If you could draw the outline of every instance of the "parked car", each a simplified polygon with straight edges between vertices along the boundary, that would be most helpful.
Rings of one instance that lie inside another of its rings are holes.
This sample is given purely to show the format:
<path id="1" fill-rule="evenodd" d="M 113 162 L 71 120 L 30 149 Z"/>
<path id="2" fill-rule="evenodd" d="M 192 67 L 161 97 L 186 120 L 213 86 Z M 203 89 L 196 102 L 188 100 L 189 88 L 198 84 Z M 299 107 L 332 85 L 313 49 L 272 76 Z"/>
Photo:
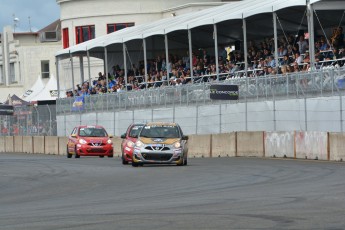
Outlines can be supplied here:
<path id="1" fill-rule="evenodd" d="M 135 167 L 146 164 L 175 164 L 179 166 L 187 165 L 187 157 L 188 151 L 187 144 L 188 136 L 183 135 L 183 133 L 180 127 L 177 123 L 159 122 L 150 122 L 145 124 L 142 128 L 140 132 L 137 140 L 135 144 L 134 149 L 132 160 L 132 166 Z"/>
<path id="2" fill-rule="evenodd" d="M 113 144 L 111 139 L 113 135 L 109 135 L 103 127 L 98 125 L 92 126 L 82 125 L 84 126 L 78 126 L 74 128 L 70 135 L 68 139 L 67 148 L 67 158 L 71 158 L 73 154 L 77 159 L 81 156 L 94 156 L 105 157 L 103 156 L 113 157 Z"/>
<path id="3" fill-rule="evenodd" d="M 121 149 L 122 157 L 121 155 L 122 163 L 122 164 L 126 165 L 127 164 L 130 162 L 132 162 L 132 156 L 134 148 L 134 146 L 137 140 L 138 135 L 140 132 L 144 124 L 136 123 L 134 123 L 128 126 L 126 133 L 122 134 L 121 137 L 123 139 L 121 145 Z"/>

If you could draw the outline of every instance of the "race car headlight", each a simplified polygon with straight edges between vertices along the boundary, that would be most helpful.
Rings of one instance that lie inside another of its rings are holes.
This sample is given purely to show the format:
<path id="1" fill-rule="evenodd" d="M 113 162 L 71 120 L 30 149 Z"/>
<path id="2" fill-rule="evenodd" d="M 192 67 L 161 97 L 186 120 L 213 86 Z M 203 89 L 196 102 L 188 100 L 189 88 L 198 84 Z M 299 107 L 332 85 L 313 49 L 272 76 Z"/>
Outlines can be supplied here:
<path id="1" fill-rule="evenodd" d="M 143 144 L 141 141 L 137 141 L 135 144 L 136 147 L 140 147 L 144 145 Z"/>
<path id="2" fill-rule="evenodd" d="M 176 142 L 173 144 L 174 148 L 180 148 L 181 147 L 181 143 L 180 142 Z"/>
<path id="3" fill-rule="evenodd" d="M 131 141 L 128 141 L 127 143 L 127 147 L 131 147 L 130 148 L 134 147 L 135 144 Z"/>
<path id="4" fill-rule="evenodd" d="M 112 142 L 109 138 L 107 141 L 108 144 L 112 144 Z"/>
<path id="5" fill-rule="evenodd" d="M 87 144 L 87 141 L 83 140 L 85 139 L 80 139 L 79 142 L 81 144 Z"/>

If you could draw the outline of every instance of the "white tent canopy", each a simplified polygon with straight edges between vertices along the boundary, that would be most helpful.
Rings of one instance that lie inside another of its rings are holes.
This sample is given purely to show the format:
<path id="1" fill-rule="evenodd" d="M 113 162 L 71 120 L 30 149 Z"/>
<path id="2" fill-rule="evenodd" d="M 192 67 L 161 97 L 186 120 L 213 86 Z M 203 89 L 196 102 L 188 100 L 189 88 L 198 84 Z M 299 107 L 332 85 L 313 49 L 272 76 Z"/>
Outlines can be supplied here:
<path id="1" fill-rule="evenodd" d="M 33 86 L 22 95 L 22 99 L 23 99 L 29 102 L 34 97 L 40 93 L 44 88 L 45 86 L 42 80 L 41 75 L 38 75 L 38 77 L 36 81 Z"/>
<path id="2" fill-rule="evenodd" d="M 39 101 L 52 100 L 56 100 L 58 95 L 57 96 L 57 91 L 58 87 L 57 82 L 54 76 L 52 75 L 51 75 L 49 80 L 43 89 L 36 95 L 34 97 L 30 98 L 30 101 Z M 61 92 L 61 89 L 60 92 L 60 99 L 64 94 L 65 96 L 65 92 Z"/>

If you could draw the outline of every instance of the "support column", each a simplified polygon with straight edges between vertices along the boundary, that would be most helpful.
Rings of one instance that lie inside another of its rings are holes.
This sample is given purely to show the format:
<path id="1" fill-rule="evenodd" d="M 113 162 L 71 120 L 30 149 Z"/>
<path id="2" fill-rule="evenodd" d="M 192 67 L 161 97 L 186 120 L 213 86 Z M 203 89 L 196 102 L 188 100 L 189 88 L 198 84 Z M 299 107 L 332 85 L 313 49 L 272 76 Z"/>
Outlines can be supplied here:
<path id="1" fill-rule="evenodd" d="M 170 74 L 169 76 L 169 71 L 172 71 L 168 69 L 169 59 L 168 54 L 169 56 L 168 49 L 168 37 L 166 33 L 165 35 L 165 51 L 166 61 L 167 77 L 168 82 L 169 82 L 169 78 Z"/>
<path id="2" fill-rule="evenodd" d="M 273 12 L 272 15 L 273 15 L 273 19 L 274 33 L 274 42 L 275 50 L 274 55 L 276 67 L 275 66 L 276 72 L 277 74 L 278 72 L 278 66 L 279 68 L 278 63 L 279 59 L 278 58 L 278 45 L 277 28 L 277 17 L 276 12 Z"/>
<path id="3" fill-rule="evenodd" d="M 73 57 L 71 53 L 70 54 L 70 61 L 71 65 L 72 79 L 72 91 L 74 95 L 75 84 L 74 75 Z"/>
<path id="4" fill-rule="evenodd" d="M 314 32 L 314 15 L 312 3 L 311 5 L 309 0 L 307 7 L 308 7 L 308 14 L 307 12 L 308 18 L 308 24 L 309 42 L 309 49 L 310 65 L 312 69 L 314 69 L 316 68 L 315 63 L 315 49 Z"/>
<path id="5" fill-rule="evenodd" d="M 91 78 L 90 59 L 89 50 L 87 50 L 87 55 L 88 69 L 88 73 L 89 85 L 91 88 L 92 85 Z"/>
<path id="6" fill-rule="evenodd" d="M 108 62 L 107 51 L 107 47 L 104 47 L 104 57 L 105 69 L 106 81 L 106 85 L 107 93 L 109 89 L 108 88 L 109 84 L 108 83 Z"/>
<path id="7" fill-rule="evenodd" d="M 84 82 L 84 67 L 83 60 L 83 56 L 79 56 L 80 70 L 81 80 L 81 84 L 85 83 Z"/>
<path id="8" fill-rule="evenodd" d="M 147 55 L 146 51 L 147 53 L 146 46 L 146 40 L 147 39 L 143 38 L 143 44 L 144 60 L 144 65 L 145 81 L 145 87 L 147 90 L 148 83 L 147 85 L 148 79 L 147 63 Z"/>
<path id="9" fill-rule="evenodd" d="M 246 21 L 247 20 L 243 19 L 243 34 L 244 42 L 243 40 L 244 54 L 245 70 L 246 78 L 248 74 L 247 72 L 248 68 L 248 60 L 247 62 L 248 54 L 247 44 L 246 25 Z"/>
<path id="10" fill-rule="evenodd" d="M 57 57 L 55 58 L 56 62 L 56 74 L 57 84 L 58 96 L 58 100 L 60 97 L 60 83 L 59 68 L 59 58 Z"/>
<path id="11" fill-rule="evenodd" d="M 215 54 L 216 69 L 217 81 L 218 82 L 219 80 L 219 69 L 218 54 L 218 40 L 217 29 L 217 25 L 215 24 L 213 25 L 214 29 L 214 38 Z"/>
<path id="12" fill-rule="evenodd" d="M 190 74 L 191 82 L 194 83 L 193 68 L 193 62 L 192 47 L 192 38 L 191 29 L 188 29 L 188 33 L 189 47 L 189 51 L 190 67 Z"/>
<path id="13" fill-rule="evenodd" d="M 123 45 L 123 50 L 124 66 L 124 70 L 125 78 L 124 76 L 125 80 L 124 78 L 125 82 L 125 91 L 127 91 L 127 80 L 128 82 L 127 75 L 127 65 L 126 46 L 124 42 Z"/>

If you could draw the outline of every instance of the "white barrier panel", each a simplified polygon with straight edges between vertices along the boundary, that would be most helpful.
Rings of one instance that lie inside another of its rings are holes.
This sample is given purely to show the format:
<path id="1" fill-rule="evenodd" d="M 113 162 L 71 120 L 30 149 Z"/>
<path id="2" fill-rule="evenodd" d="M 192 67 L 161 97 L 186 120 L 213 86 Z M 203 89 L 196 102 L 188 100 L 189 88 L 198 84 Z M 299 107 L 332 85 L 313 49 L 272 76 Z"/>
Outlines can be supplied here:
<path id="1" fill-rule="evenodd" d="M 5 152 L 5 138 L 6 137 L 2 136 L 0 138 L 0 152 Z"/>
<path id="2" fill-rule="evenodd" d="M 211 136 L 212 140 L 211 157 L 235 157 L 236 155 L 236 134 L 237 133 L 233 132 L 231 133 L 215 134 Z"/>
<path id="3" fill-rule="evenodd" d="M 59 155 L 67 155 L 67 147 L 68 137 L 58 137 L 59 151 Z"/>
<path id="4" fill-rule="evenodd" d="M 263 132 L 237 132 L 237 156 L 250 157 L 264 157 L 264 141 Z"/>
<path id="5" fill-rule="evenodd" d="M 22 153 L 23 151 L 23 137 L 21 136 L 14 136 L 14 152 Z"/>
<path id="6" fill-rule="evenodd" d="M 5 150 L 7 153 L 11 153 L 14 152 L 14 137 L 12 136 L 6 136 L 5 139 Z"/>
<path id="7" fill-rule="evenodd" d="M 188 156 L 189 158 L 193 158 L 198 157 L 196 158 L 203 157 L 210 157 L 211 141 L 211 135 L 189 135 L 188 146 Z"/>
<path id="8" fill-rule="evenodd" d="M 299 131 L 295 133 L 295 142 L 296 154 L 296 158 L 301 159 L 312 159 L 325 160 L 329 160 L 328 154 L 328 150 L 327 146 L 328 142 L 328 133 L 326 132 L 317 132 L 313 131 L 307 132 L 301 132 Z"/>
<path id="9" fill-rule="evenodd" d="M 45 150 L 45 140 L 44 142 L 45 137 L 43 136 L 34 136 L 33 139 L 33 152 L 35 153 L 42 154 L 46 153 L 44 152 Z"/>
<path id="10" fill-rule="evenodd" d="M 23 152 L 26 153 L 31 153 L 35 152 L 33 150 L 33 137 L 31 136 L 23 136 Z"/>
<path id="11" fill-rule="evenodd" d="M 45 140 L 44 149 L 44 153 L 47 154 L 58 155 L 59 150 L 58 137 L 56 136 L 45 136 L 44 142 Z"/>
<path id="12" fill-rule="evenodd" d="M 329 142 L 330 156 L 330 160 L 333 161 L 345 161 L 345 134 L 343 133 L 329 133 Z"/>
<path id="13" fill-rule="evenodd" d="M 113 149 L 114 157 L 120 157 L 122 155 L 121 148 L 121 144 L 123 139 L 119 138 L 121 137 L 115 137 L 115 135 L 112 139 L 113 143 Z"/>
<path id="14" fill-rule="evenodd" d="M 266 132 L 264 133 L 265 153 L 265 157 L 276 157 L 281 158 L 285 157 L 290 158 L 294 158 L 294 132 Z"/>

